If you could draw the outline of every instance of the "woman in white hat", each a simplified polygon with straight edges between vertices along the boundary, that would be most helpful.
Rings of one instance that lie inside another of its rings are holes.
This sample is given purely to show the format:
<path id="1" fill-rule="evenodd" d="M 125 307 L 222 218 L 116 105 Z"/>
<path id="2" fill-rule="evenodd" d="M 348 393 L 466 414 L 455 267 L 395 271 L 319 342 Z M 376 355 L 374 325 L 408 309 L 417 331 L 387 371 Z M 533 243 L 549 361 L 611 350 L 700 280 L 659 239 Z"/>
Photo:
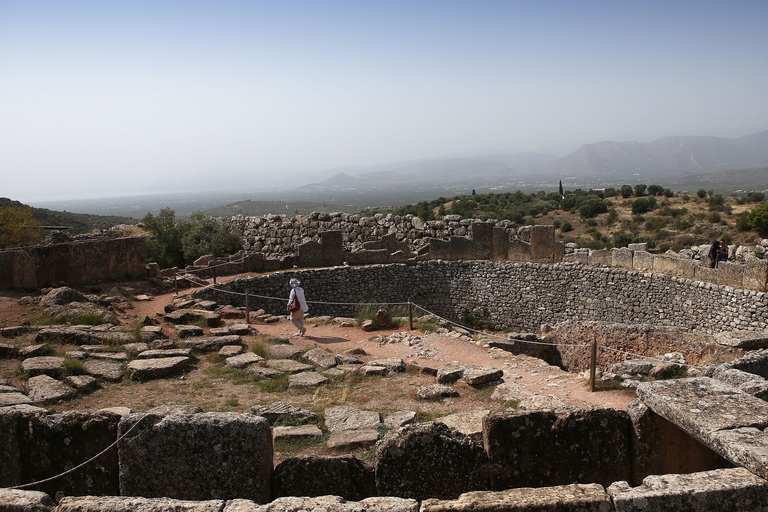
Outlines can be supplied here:
<path id="1" fill-rule="evenodd" d="M 308 310 L 308 306 L 306 302 L 303 288 L 300 287 L 300 281 L 293 277 L 289 282 L 291 289 L 288 301 L 289 312 L 291 321 L 299 330 L 294 336 L 303 336 L 306 331 L 303 321 L 304 315 Z M 299 308 L 291 310 L 291 306 L 294 302 L 295 299 L 298 302 Z"/>

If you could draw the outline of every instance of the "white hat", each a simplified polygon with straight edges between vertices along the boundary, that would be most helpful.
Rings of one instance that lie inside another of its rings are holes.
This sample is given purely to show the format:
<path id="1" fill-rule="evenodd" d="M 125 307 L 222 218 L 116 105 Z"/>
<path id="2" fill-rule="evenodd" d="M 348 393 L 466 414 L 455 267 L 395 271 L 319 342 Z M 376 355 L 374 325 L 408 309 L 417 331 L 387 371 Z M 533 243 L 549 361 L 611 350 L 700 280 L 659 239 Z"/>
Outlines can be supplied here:
<path id="1" fill-rule="evenodd" d="M 300 285 L 300 281 L 296 278 L 291 278 L 289 282 L 290 286 L 292 287 L 296 287 Z"/>

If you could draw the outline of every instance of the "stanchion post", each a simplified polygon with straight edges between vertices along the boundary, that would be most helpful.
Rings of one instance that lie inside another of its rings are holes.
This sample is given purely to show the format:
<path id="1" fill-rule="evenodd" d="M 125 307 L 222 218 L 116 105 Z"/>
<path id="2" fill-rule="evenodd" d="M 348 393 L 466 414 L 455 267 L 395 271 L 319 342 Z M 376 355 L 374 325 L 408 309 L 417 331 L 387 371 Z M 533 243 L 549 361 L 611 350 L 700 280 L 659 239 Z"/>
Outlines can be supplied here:
<path id="1" fill-rule="evenodd" d="M 245 291 L 245 302 L 246 314 L 245 318 L 246 320 L 246 324 L 250 324 L 250 312 L 249 297 L 249 293 L 247 288 Z"/>
<path id="2" fill-rule="evenodd" d="M 593 339 L 591 347 L 590 373 L 590 393 L 595 391 L 596 366 L 597 344 L 596 337 L 593 336 Z"/>
<path id="3" fill-rule="evenodd" d="M 177 277 L 174 273 L 174 281 L 175 295 L 178 295 L 178 286 Z"/>
<path id="4" fill-rule="evenodd" d="M 413 331 L 413 308 L 412 299 L 410 296 L 408 299 L 409 323 L 409 329 Z"/>

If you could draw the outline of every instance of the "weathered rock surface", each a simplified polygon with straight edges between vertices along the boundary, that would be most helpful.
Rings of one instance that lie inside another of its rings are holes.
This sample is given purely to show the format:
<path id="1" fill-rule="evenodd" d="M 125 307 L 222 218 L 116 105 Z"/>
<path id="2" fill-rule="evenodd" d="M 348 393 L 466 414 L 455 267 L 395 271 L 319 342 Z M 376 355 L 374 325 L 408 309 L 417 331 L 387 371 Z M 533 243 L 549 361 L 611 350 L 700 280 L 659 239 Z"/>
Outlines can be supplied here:
<path id="1" fill-rule="evenodd" d="M 226 345 L 231 345 L 242 344 L 241 336 L 233 335 L 229 335 L 227 336 L 195 337 L 183 340 L 180 343 L 185 347 L 192 348 L 193 350 L 206 351 L 210 351 L 217 350 Z"/>
<path id="2" fill-rule="evenodd" d="M 203 413 L 201 414 L 164 416 L 134 414 L 121 419 L 119 426 L 119 435 L 125 434 L 137 422 L 142 422 L 130 435 L 121 440 L 118 446 L 121 475 L 120 494 L 130 496 L 162 497 L 204 500 L 246 498 L 261 504 L 269 501 L 273 454 L 270 427 L 266 419 L 248 414 L 228 413 Z M 233 478 L 233 472 L 237 472 L 237 478 Z"/>
<path id="3" fill-rule="evenodd" d="M 307 371 L 313 369 L 313 366 L 289 359 L 269 359 L 266 363 L 268 367 L 272 368 L 279 371 L 293 374 Z"/>
<path id="4" fill-rule="evenodd" d="M 428 385 L 420 386 L 415 393 L 419 399 L 432 400 L 449 397 L 459 396 L 459 393 L 453 388 L 449 386 L 441 384 L 430 384 Z"/>
<path id="5" fill-rule="evenodd" d="M 201 407 L 194 405 L 169 404 L 155 407 L 146 412 L 147 414 L 162 415 L 181 415 L 198 414 L 204 412 Z"/>
<path id="6" fill-rule="evenodd" d="M 503 370 L 498 368 L 488 367 L 481 367 L 471 366 L 465 370 L 462 378 L 469 386 L 481 386 L 481 385 L 497 381 L 503 377 Z"/>
<path id="7" fill-rule="evenodd" d="M 331 432 L 338 431 L 374 428 L 381 423 L 381 418 L 379 413 L 375 411 L 367 411 L 347 406 L 327 407 L 324 412 L 326 429 Z"/>
<path id="8" fill-rule="evenodd" d="M 513 382 L 504 382 L 495 388 L 490 399 L 513 402 L 520 402 L 534 394 L 533 393 Z"/>
<path id="9" fill-rule="evenodd" d="M 0 488 L 0 509 L 4 512 L 49 512 L 53 510 L 56 504 L 46 493 L 38 491 L 16 490 L 14 489 Z"/>
<path id="10" fill-rule="evenodd" d="M 33 400 L 20 392 L 7 392 L 5 393 L 0 393 L 0 407 L 4 407 L 17 405 L 22 404 L 32 404 Z"/>
<path id="11" fill-rule="evenodd" d="M 277 344 L 275 345 L 271 345 L 267 347 L 267 353 L 270 359 L 278 360 L 283 359 L 294 359 L 300 356 L 302 352 L 302 350 L 292 345 L 286 344 Z"/>
<path id="12" fill-rule="evenodd" d="M 137 355 L 137 359 L 150 359 L 166 357 L 187 357 L 191 356 L 192 350 L 191 348 L 176 348 L 174 349 L 155 349 L 143 351 Z"/>
<path id="13" fill-rule="evenodd" d="M 198 320 L 203 320 L 208 327 L 217 327 L 221 321 L 220 315 L 211 311 L 196 309 L 181 309 L 168 313 L 164 317 L 167 322 L 177 324 L 191 324 Z"/>
<path id="14" fill-rule="evenodd" d="M 59 343 L 66 344 L 81 345 L 89 343 L 94 337 L 90 330 L 74 327 L 50 327 L 40 330 L 36 335 L 34 340 L 38 343 Z"/>
<path id="15" fill-rule="evenodd" d="M 59 376 L 63 373 L 65 357 L 45 356 L 39 356 L 26 359 L 22 362 L 22 370 L 31 376 L 42 375 Z"/>
<path id="16" fill-rule="evenodd" d="M 118 381 L 122 379 L 123 372 L 121 364 L 112 361 L 96 360 L 89 360 L 84 363 L 83 366 L 87 374 L 110 381 Z"/>
<path id="17" fill-rule="evenodd" d="M 328 382 L 328 378 L 322 374 L 312 371 L 308 371 L 306 372 L 297 373 L 289 375 L 289 388 L 297 388 L 316 387 L 324 385 Z"/>
<path id="18" fill-rule="evenodd" d="M 85 496 L 83 497 L 65 497 L 60 502 L 56 512 L 185 512 L 221 512 L 225 505 L 224 500 L 194 501 L 189 501 L 166 498 L 153 498 L 110 496 Z"/>
<path id="19" fill-rule="evenodd" d="M 322 431 L 315 425 L 302 425 L 300 426 L 277 426 L 273 427 L 273 437 L 275 440 L 287 438 L 305 438 L 318 437 L 322 436 Z"/>
<path id="20" fill-rule="evenodd" d="M 467 365 L 461 363 L 451 362 L 438 369 L 437 376 L 437 383 L 442 384 L 449 384 L 458 381 L 463 375 Z"/>
<path id="21" fill-rule="evenodd" d="M 482 443 L 483 419 L 492 411 L 488 410 L 471 411 L 451 414 L 437 419 L 434 421 L 444 424 L 453 430 L 472 437 L 477 443 Z"/>
<path id="22" fill-rule="evenodd" d="M 370 429 L 361 429 L 359 430 L 346 430 L 331 432 L 328 439 L 327 447 L 332 450 L 337 450 L 361 448 L 365 448 L 374 445 L 378 440 L 378 431 Z"/>
<path id="23" fill-rule="evenodd" d="M 373 467 L 351 455 L 335 457 L 311 455 L 287 458 L 275 468 L 272 478 L 273 488 L 273 497 L 294 496 L 316 497 L 330 495 L 339 496 L 347 500 L 356 501 L 376 495 L 374 472 Z"/>
<path id="24" fill-rule="evenodd" d="M 358 502 L 349 502 L 338 496 L 322 496 L 318 497 L 281 497 L 266 505 L 259 506 L 248 500 L 234 500 L 227 502 L 223 512 L 301 512 L 305 511 L 340 512 L 419 512 L 419 505 L 416 500 L 393 497 L 373 497 L 364 499 Z"/>
<path id="25" fill-rule="evenodd" d="M 612 510 L 610 499 L 603 486 L 596 484 L 574 484 L 551 487 L 533 488 L 520 488 L 494 492 L 490 491 L 467 492 L 455 500 L 445 500 L 429 499 L 422 501 L 421 512 L 495 512 L 501 510 L 519 512 L 564 512 L 568 511 L 591 512 L 608 512 Z"/>
<path id="26" fill-rule="evenodd" d="M 415 421 L 416 416 L 416 412 L 412 411 L 398 411 L 385 417 L 383 421 L 386 426 L 393 428 L 395 428 L 411 424 Z"/>
<path id="27" fill-rule="evenodd" d="M 369 366 L 376 366 L 385 367 L 389 373 L 403 373 L 406 369 L 406 365 L 403 359 L 397 358 L 385 358 L 383 359 L 372 360 L 366 363 Z"/>
<path id="28" fill-rule="evenodd" d="M 269 367 L 263 367 L 254 365 L 247 368 L 246 371 L 247 374 L 252 375 L 260 379 L 271 379 L 275 378 L 284 374 L 283 372 Z"/>
<path id="29" fill-rule="evenodd" d="M 376 485 L 378 494 L 384 496 L 398 496 L 420 500 L 428 498 L 453 499 L 470 490 L 489 490 L 489 473 L 488 458 L 482 446 L 475 443 L 469 437 L 452 430 L 443 424 L 431 422 L 407 426 L 390 431 L 376 446 Z"/>
<path id="30" fill-rule="evenodd" d="M 252 407 L 252 412 L 267 419 L 272 424 L 284 421 L 291 423 L 297 423 L 301 424 L 316 420 L 317 416 L 314 412 L 300 408 L 284 401 L 278 401 L 270 404 Z"/>
<path id="31" fill-rule="evenodd" d="M 264 358 L 252 352 L 246 353 L 230 357 L 226 359 L 226 364 L 234 368 L 240 369 L 249 367 L 249 366 L 262 363 L 265 361 Z"/>
<path id="32" fill-rule="evenodd" d="M 193 360 L 189 357 L 185 357 L 166 357 L 150 359 L 139 359 L 131 361 L 127 367 L 127 371 L 131 378 L 144 379 L 150 379 L 163 377 L 190 365 Z"/>
<path id="33" fill-rule="evenodd" d="M 66 399 L 75 395 L 76 390 L 47 375 L 39 375 L 29 379 L 28 384 L 30 389 L 29 396 L 35 403 L 43 403 Z"/>
<path id="34" fill-rule="evenodd" d="M 223 346 L 218 352 L 219 357 L 227 358 L 241 354 L 244 350 L 244 346 L 234 345 Z"/>
<path id="35" fill-rule="evenodd" d="M 46 308 L 55 305 L 65 305 L 74 302 L 89 302 L 88 298 L 80 292 L 69 287 L 65 286 L 53 289 L 40 299 L 40 306 Z"/>
<path id="36" fill-rule="evenodd" d="M 715 341 L 722 345 L 739 348 L 751 349 L 768 347 L 768 333 L 764 332 L 746 331 L 732 331 L 730 332 L 720 332 L 715 335 Z"/>
<path id="37" fill-rule="evenodd" d="M 204 331 L 202 327 L 195 325 L 176 325 L 174 328 L 176 332 L 181 339 L 193 337 L 198 337 L 203 335 Z M 224 335 L 229 334 L 228 331 L 222 334 Z M 218 333 L 211 332 L 212 335 L 216 335 Z"/>
<path id="38" fill-rule="evenodd" d="M 336 365 L 336 359 L 334 354 L 327 350 L 319 347 L 315 347 L 303 354 L 302 358 L 307 362 L 318 368 L 329 368 Z"/>

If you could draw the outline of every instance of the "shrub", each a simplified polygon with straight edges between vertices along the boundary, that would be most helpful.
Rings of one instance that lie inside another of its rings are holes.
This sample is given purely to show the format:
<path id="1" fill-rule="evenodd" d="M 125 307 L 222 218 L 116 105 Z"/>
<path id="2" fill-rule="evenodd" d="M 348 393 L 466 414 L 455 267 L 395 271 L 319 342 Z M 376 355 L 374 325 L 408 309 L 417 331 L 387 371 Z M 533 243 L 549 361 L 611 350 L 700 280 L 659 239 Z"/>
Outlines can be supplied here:
<path id="1" fill-rule="evenodd" d="M 566 220 L 567 221 L 563 221 L 561 226 L 560 229 L 563 233 L 572 231 L 574 229 L 573 226 L 570 222 Z"/>
<path id="2" fill-rule="evenodd" d="M 632 202 L 632 210 L 633 214 L 638 215 L 650 211 L 651 207 L 648 198 L 642 197 Z"/>

